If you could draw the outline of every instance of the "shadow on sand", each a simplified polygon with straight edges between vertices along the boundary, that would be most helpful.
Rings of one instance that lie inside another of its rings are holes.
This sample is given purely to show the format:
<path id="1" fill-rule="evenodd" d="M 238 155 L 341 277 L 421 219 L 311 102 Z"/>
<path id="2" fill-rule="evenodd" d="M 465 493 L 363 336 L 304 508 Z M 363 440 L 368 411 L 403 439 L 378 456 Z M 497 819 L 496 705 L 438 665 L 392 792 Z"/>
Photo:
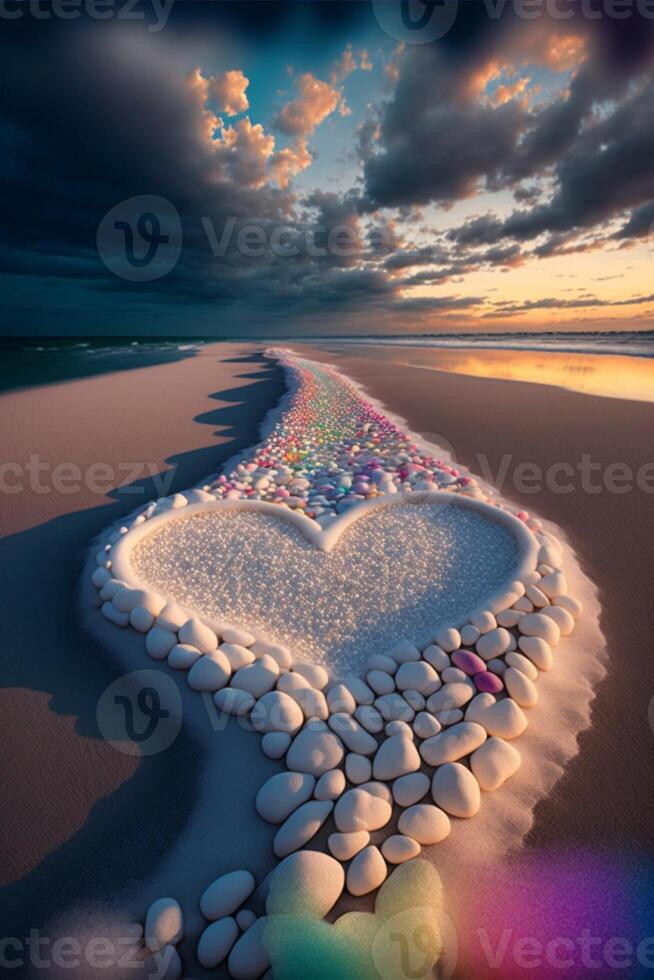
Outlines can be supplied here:
<path id="1" fill-rule="evenodd" d="M 62 516 L 0 540 L 1 584 L 7 610 L 0 653 L 2 668 L 1 687 L 48 693 L 50 712 L 76 718 L 75 732 L 85 739 L 100 740 L 95 713 L 99 695 L 121 672 L 98 642 L 83 633 L 75 608 L 81 572 L 91 540 L 105 527 L 162 492 L 152 476 L 112 491 L 109 503 Z M 178 835 L 192 807 L 199 778 L 200 760 L 185 729 L 166 752 L 140 760 L 135 775 L 93 806 L 81 830 L 47 856 L 33 871 L 0 891 L 0 910 L 4 936 L 28 936 L 30 929 L 42 929 L 52 917 L 85 900 L 106 901 L 116 889 L 147 878 Z M 257 353 L 232 359 L 232 363 L 257 366 L 255 371 L 236 376 L 246 383 L 209 395 L 218 402 L 230 402 L 193 418 L 199 424 L 217 428 L 223 442 L 166 458 L 173 474 L 167 493 L 182 490 L 221 470 L 228 458 L 257 442 L 264 413 L 278 402 L 285 389 L 282 370 Z M 4 773 L 5 791 L 20 792 L 22 773 Z M 44 823 L 48 822 L 48 799 L 42 799 Z M 42 733 L 33 731 L 37 745 Z M 7 845 L 21 849 L 16 840 Z M 149 666 L 143 660 L 134 667 Z M 12 969 L 13 976 L 25 975 Z"/>

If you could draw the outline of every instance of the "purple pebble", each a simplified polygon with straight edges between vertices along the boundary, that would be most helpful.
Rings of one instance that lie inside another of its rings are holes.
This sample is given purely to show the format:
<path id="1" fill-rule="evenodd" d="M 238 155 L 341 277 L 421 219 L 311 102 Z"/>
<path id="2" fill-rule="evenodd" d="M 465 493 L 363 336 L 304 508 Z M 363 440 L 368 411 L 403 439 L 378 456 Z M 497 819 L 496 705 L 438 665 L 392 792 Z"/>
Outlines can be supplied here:
<path id="1" fill-rule="evenodd" d="M 485 662 L 476 654 L 467 650 L 459 650 L 451 655 L 451 659 L 454 664 L 465 673 L 471 676 L 487 670 Z"/>
<path id="2" fill-rule="evenodd" d="M 479 692 L 485 693 L 496 694 L 502 691 L 504 686 L 502 680 L 496 675 L 487 670 L 477 674 L 472 678 Z"/>

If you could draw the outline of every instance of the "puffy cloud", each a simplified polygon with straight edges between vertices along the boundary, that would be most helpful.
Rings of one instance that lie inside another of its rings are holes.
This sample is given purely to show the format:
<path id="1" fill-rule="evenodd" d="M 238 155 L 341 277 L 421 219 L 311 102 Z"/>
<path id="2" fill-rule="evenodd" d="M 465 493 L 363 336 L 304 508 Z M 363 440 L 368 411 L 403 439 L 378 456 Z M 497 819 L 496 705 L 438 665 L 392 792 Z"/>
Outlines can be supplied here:
<path id="1" fill-rule="evenodd" d="M 217 98 L 226 112 L 231 116 L 242 110 L 236 107 L 248 105 L 245 90 L 249 82 L 240 70 L 227 72 L 222 75 L 204 77 L 200 68 L 196 68 L 188 77 L 187 84 L 199 116 L 199 129 L 205 141 L 209 142 L 213 151 L 217 176 L 221 179 L 229 179 L 240 185 L 257 189 L 273 180 L 283 189 L 288 187 L 291 178 L 309 167 L 313 159 L 303 137 L 298 137 L 292 145 L 276 150 L 275 136 L 266 132 L 261 124 L 253 124 L 248 116 L 226 126 L 206 105 L 211 97 Z M 221 95 L 217 97 L 216 85 Z"/>
<path id="2" fill-rule="evenodd" d="M 204 141 L 211 141 L 215 133 L 222 125 L 222 121 L 207 105 L 209 94 L 209 80 L 203 76 L 200 68 L 196 67 L 187 77 L 187 87 L 194 104 L 195 111 L 198 117 L 198 129 Z"/>
<path id="3" fill-rule="evenodd" d="M 246 91 L 249 85 L 249 80 L 240 69 L 209 76 L 209 92 L 218 105 L 220 110 L 227 115 L 233 116 L 249 110 L 249 103 Z"/>
<path id="4" fill-rule="evenodd" d="M 359 53 L 359 66 L 362 71 L 373 71 L 373 65 L 370 59 L 368 51 L 366 49 L 362 49 Z"/>
<path id="5" fill-rule="evenodd" d="M 330 81 L 333 86 L 341 81 L 357 69 L 357 62 L 353 52 L 351 46 L 348 46 L 334 66 L 330 75 Z"/>
<path id="6" fill-rule="evenodd" d="M 270 159 L 269 166 L 271 177 L 283 188 L 287 188 L 291 178 L 306 169 L 311 165 L 313 158 L 307 147 L 304 137 L 298 137 L 291 146 L 285 147 L 273 154 Z"/>
<path id="7" fill-rule="evenodd" d="M 249 118 L 245 118 L 223 129 L 221 139 L 215 148 L 220 160 L 225 163 L 232 181 L 236 183 L 240 182 L 250 187 L 260 188 L 268 181 L 268 162 L 273 153 L 275 142 L 274 136 L 266 134 L 261 124 L 252 124 Z"/>
<path id="8" fill-rule="evenodd" d="M 362 49 L 354 53 L 351 45 L 348 45 L 341 56 L 335 64 L 330 74 L 330 82 L 333 86 L 342 81 L 356 70 L 359 69 L 363 71 L 372 71 L 373 67 L 367 49 Z"/>
<path id="9" fill-rule="evenodd" d="M 341 100 L 341 93 L 330 84 L 317 78 L 309 71 L 297 77 L 296 84 L 299 94 L 297 98 L 285 104 L 276 117 L 275 125 L 278 130 L 288 135 L 301 136 L 310 135 L 322 121 L 335 111 Z"/>

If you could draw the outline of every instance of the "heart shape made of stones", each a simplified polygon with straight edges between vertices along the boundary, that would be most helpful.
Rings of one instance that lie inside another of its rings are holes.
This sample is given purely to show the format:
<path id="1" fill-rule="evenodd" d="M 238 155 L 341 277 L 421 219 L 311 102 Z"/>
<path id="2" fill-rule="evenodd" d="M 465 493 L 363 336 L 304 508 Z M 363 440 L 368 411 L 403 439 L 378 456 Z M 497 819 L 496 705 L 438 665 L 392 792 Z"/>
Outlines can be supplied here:
<path id="1" fill-rule="evenodd" d="M 507 511 L 470 498 L 427 492 L 369 500 L 351 508 L 325 530 L 302 514 L 270 503 L 238 500 L 195 504 L 157 516 L 129 531 L 112 548 L 112 573 L 131 587 L 153 590 L 218 630 L 226 623 L 287 645 L 295 657 L 321 664 L 334 676 L 362 673 L 371 654 L 382 652 L 402 638 L 426 645 L 442 625 L 459 626 L 478 610 L 495 611 L 505 607 L 511 583 L 535 567 L 537 543 L 530 531 Z"/>

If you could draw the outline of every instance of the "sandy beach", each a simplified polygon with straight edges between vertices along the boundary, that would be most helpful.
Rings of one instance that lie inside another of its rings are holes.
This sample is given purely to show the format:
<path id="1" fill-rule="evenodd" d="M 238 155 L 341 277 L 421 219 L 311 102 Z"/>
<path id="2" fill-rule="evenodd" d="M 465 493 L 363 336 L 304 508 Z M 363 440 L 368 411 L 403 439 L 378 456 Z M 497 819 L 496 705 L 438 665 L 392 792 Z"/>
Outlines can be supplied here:
<path id="1" fill-rule="evenodd" d="M 81 632 L 75 611 L 81 569 L 90 541 L 107 525 L 152 497 L 188 486 L 219 467 L 231 455 L 256 441 L 261 420 L 283 392 L 282 374 L 247 344 L 206 346 L 198 356 L 178 362 L 4 394 L 1 459 L 16 466 L 6 473 L 6 485 L 23 487 L 5 494 L 2 510 L 3 593 L 10 615 L 3 647 L 3 681 L 0 702 L 5 723 L 0 744 L 1 767 L 14 791 L 6 793 L 2 811 L 3 920 L 14 935 L 24 935 L 80 892 L 96 897 L 131 875 L 143 876 L 176 827 L 161 827 L 157 815 L 171 761 L 169 755 L 140 760 L 116 751 L 101 739 L 94 714 L 99 695 L 120 672 L 105 652 Z M 141 852 L 137 868 L 126 842 L 137 823 L 136 815 L 149 814 L 153 834 L 149 856 Z M 72 464 L 79 469 L 62 480 L 59 464 Z M 180 782 L 180 820 L 184 820 L 186 787 Z M 39 471 L 27 469 L 32 456 L 45 466 Z"/>
<path id="2" fill-rule="evenodd" d="M 597 486 L 611 463 L 626 463 L 634 473 L 653 460 L 654 408 L 649 402 L 598 397 L 536 383 L 473 377 L 436 370 L 442 353 L 426 348 L 413 349 L 408 360 L 406 349 L 390 348 L 296 345 L 291 347 L 319 360 L 335 363 L 389 408 L 406 418 L 412 430 L 451 448 L 456 459 L 476 474 L 502 474 L 502 457 L 509 456 L 504 480 L 492 480 L 506 498 L 557 523 L 568 536 L 586 572 L 599 588 L 602 607 L 601 627 L 609 645 L 609 674 L 596 691 L 592 728 L 580 737 L 580 751 L 549 798 L 537 805 L 536 822 L 528 841 L 530 847 L 584 848 L 615 848 L 617 826 L 621 848 L 638 861 L 638 855 L 650 853 L 654 803 L 650 790 L 654 766 L 648 708 L 654 690 L 642 679 L 651 676 L 650 653 L 644 639 L 654 628 L 654 611 L 645 599 L 654 582 L 649 551 L 645 544 L 652 508 L 653 466 L 649 467 L 649 494 L 633 483 L 630 492 L 585 491 L 580 476 L 572 479 L 573 492 L 558 493 L 544 484 L 535 492 L 522 492 L 513 477 L 521 463 L 535 463 L 545 475 L 554 464 L 565 463 L 576 469 L 586 453 L 595 465 L 590 486 Z M 559 473 L 558 483 L 570 482 Z"/>
<path id="3" fill-rule="evenodd" d="M 92 463 L 107 463 L 119 476 L 105 494 L 86 484 L 76 491 L 40 491 L 16 470 L 6 482 L 25 479 L 27 489 L 10 495 L 3 511 L 4 583 L 13 614 L 4 662 L 2 706 L 8 721 L 0 746 L 4 770 L 14 774 L 21 791 L 9 795 L 3 810 L 4 917 L 14 935 L 25 935 L 83 899 L 108 901 L 113 891 L 156 876 L 163 848 L 171 848 L 193 810 L 199 775 L 188 762 L 193 744 L 181 737 L 173 750 L 138 762 L 101 741 L 94 716 L 98 695 L 120 672 L 106 650 L 81 631 L 73 603 L 86 547 L 98 532 L 148 499 L 187 488 L 258 439 L 259 425 L 285 389 L 280 369 L 261 358 L 262 345 L 219 344 L 185 361 L 3 395 L 2 459 L 17 462 L 22 469 L 34 453 L 50 467 L 39 474 L 43 487 L 54 481 L 54 464 L 73 463 L 87 476 Z M 649 653 L 644 639 L 654 620 L 643 599 L 652 577 L 644 541 L 652 496 L 635 487 L 630 493 L 589 492 L 580 485 L 564 495 L 547 487 L 530 494 L 515 483 L 515 467 L 528 461 L 546 470 L 561 461 L 575 467 L 584 453 L 603 466 L 622 461 L 635 471 L 648 462 L 654 426 L 651 404 L 570 392 L 549 385 L 455 375 L 436 370 L 438 359 L 433 350 L 412 351 L 412 365 L 398 349 L 292 346 L 306 357 L 333 363 L 429 441 L 446 444 L 461 464 L 490 480 L 502 471 L 502 454 L 510 454 L 504 479 L 494 479 L 505 498 L 563 527 L 587 574 L 599 586 L 610 671 L 595 693 L 592 728 L 581 735 L 579 752 L 550 796 L 537 806 L 535 823 L 526 842 L 527 854 L 615 850 L 617 841 L 630 865 L 645 859 L 651 849 L 651 733 L 648 722 Z M 140 495 L 117 490 L 124 477 L 121 463 L 146 465 L 130 482 Z M 172 771 L 177 782 L 174 809 L 167 791 Z M 163 489 L 158 481 L 167 470 L 173 474 Z M 65 568 L 52 585 L 52 567 Z M 148 846 L 144 849 L 142 827 L 148 828 Z"/>

